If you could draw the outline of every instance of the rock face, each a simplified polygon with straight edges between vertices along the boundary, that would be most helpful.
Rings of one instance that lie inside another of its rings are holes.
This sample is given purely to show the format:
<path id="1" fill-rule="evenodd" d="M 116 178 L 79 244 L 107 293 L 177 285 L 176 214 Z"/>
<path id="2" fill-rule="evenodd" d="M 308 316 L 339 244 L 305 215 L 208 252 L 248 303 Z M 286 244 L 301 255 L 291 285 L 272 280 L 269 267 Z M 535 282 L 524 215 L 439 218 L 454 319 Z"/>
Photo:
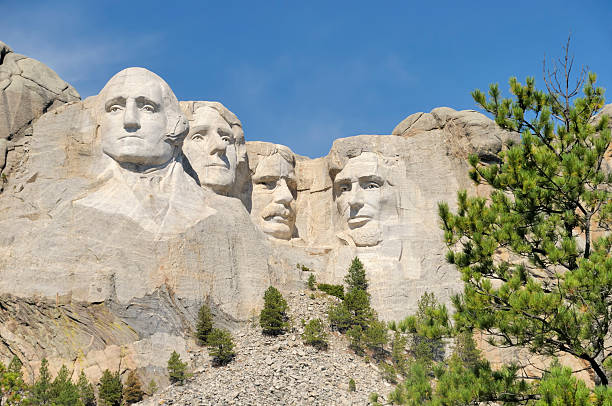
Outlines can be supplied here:
<path id="1" fill-rule="evenodd" d="M 217 325 L 236 328 L 259 313 L 264 290 L 272 284 L 287 294 L 304 287 L 308 274 L 297 263 L 312 269 L 320 282 L 341 283 L 351 260 L 358 255 L 367 269 L 373 305 L 383 319 L 399 319 L 413 312 L 421 295 L 428 290 L 444 301 L 461 288 L 458 272 L 444 261 L 445 248 L 437 218 L 438 201 L 455 202 L 458 189 L 474 190 L 467 176 L 466 157 L 473 152 L 490 161 L 513 135 L 501 131 L 483 115 L 444 108 L 409 116 L 389 135 L 362 135 L 336 140 L 327 156 L 313 159 L 298 156 L 285 146 L 255 141 L 246 142 L 240 120 L 219 102 L 193 101 L 179 102 L 162 78 L 141 68 L 128 68 L 111 78 L 99 95 L 52 109 L 33 123 L 31 136 L 21 138 L 5 170 L 6 182 L 0 197 L 0 295 L 3 304 L 0 314 L 0 356 L 19 355 L 33 376 L 42 357 L 50 358 L 51 370 L 66 362 L 77 375 L 82 370 L 96 380 L 104 369 L 138 369 L 144 382 L 164 374 L 167 357 L 174 349 L 185 356 L 194 343 L 191 334 L 198 308 L 205 302 L 211 306 Z M 61 102 L 78 97 L 71 87 L 59 83 L 51 88 Z M 53 76 L 41 67 L 32 80 L 39 84 Z M 21 117 L 19 104 L 10 104 L 11 117 Z M 3 51 L 5 64 L 11 54 Z"/>
<path id="2" fill-rule="evenodd" d="M 31 125 L 34 119 L 60 105 L 81 99 L 79 95 L 74 88 L 60 78 L 56 73 L 40 62 L 26 56 L 14 53 L 10 47 L 0 41 L 0 171 L 5 167 L 7 149 L 13 149 L 12 141 L 18 141 L 18 138 L 24 135 L 31 135 Z"/>

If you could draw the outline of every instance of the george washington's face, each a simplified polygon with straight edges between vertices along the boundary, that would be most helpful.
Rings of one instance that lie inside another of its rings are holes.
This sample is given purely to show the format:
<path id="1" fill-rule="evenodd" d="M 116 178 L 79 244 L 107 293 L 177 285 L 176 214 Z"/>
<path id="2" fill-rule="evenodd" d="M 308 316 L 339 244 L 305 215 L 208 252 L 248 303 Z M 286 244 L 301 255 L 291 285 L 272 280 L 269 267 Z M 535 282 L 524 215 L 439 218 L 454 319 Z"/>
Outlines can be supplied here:
<path id="1" fill-rule="evenodd" d="M 100 120 L 100 128 L 102 143 L 102 148 L 105 153 L 120 163 L 127 163 L 139 165 L 156 166 L 161 165 L 169 161 L 173 157 L 174 145 L 166 138 L 167 121 L 160 79 L 144 70 L 126 70 L 113 77 L 105 87 L 103 94 L 103 110 Z"/>
<path id="2" fill-rule="evenodd" d="M 234 133 L 231 127 L 218 111 L 209 107 L 204 107 L 196 110 L 189 134 L 185 140 L 183 147 L 183 151 L 197 175 L 201 185 L 209 187 L 214 191 L 221 194 L 226 193 L 233 185 L 235 181 L 237 161 L 237 156 Z"/>
<path id="3" fill-rule="evenodd" d="M 289 162 L 278 152 L 262 159 L 258 164 L 252 179 L 253 183 L 252 198 L 252 207 L 251 214 L 257 224 L 263 232 L 274 238 L 288 240 L 292 237 L 295 225 L 295 200 L 297 187 L 293 165 Z"/>

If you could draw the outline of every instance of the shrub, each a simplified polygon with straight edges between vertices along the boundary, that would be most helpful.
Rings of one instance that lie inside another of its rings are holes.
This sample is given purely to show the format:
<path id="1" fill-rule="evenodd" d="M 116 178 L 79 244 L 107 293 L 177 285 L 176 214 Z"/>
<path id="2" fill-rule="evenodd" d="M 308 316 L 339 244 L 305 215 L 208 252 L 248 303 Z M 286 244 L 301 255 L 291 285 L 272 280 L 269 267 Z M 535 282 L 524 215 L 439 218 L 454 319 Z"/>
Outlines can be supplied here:
<path id="1" fill-rule="evenodd" d="M 154 379 L 151 379 L 148 386 L 148 393 L 152 395 L 153 394 L 157 392 L 158 388 L 158 387 Z"/>
<path id="2" fill-rule="evenodd" d="M 288 308 L 287 303 L 280 292 L 271 285 L 266 291 L 264 295 L 264 307 L 260 314 L 260 325 L 265 335 L 278 335 L 284 333 L 288 326 L 286 312 Z"/>
<path id="3" fill-rule="evenodd" d="M 327 334 L 323 328 L 323 324 L 319 318 L 310 320 L 305 326 L 304 331 L 302 335 L 305 344 L 310 345 L 320 350 L 327 349 L 328 345 L 327 338 Z"/>
<path id="4" fill-rule="evenodd" d="M 214 364 L 219 365 L 225 365 L 231 361 L 235 356 L 234 345 L 230 331 L 223 329 L 213 328 L 208 338 L 209 355 L 213 357 Z"/>
<path id="5" fill-rule="evenodd" d="M 332 296 L 338 297 L 339 299 L 343 300 L 344 298 L 344 286 L 342 285 L 334 285 L 330 284 L 320 283 L 321 284 L 317 284 L 318 289 Z"/>
<path id="6" fill-rule="evenodd" d="M 113 406 L 120 406 L 122 399 L 122 392 L 123 386 L 120 378 L 119 371 L 112 373 L 106 368 L 100 380 L 99 397 L 102 405 Z"/>
<path id="7" fill-rule="evenodd" d="M 200 308 L 198 313 L 198 317 L 196 327 L 196 337 L 200 346 L 205 345 L 207 341 L 208 336 L 211 332 L 213 327 L 213 322 L 211 312 L 209 306 L 204 303 Z"/>
<path id="8" fill-rule="evenodd" d="M 355 382 L 353 378 L 352 377 L 349 381 L 348 388 L 349 392 L 355 392 L 356 390 L 356 386 Z"/>
<path id="9" fill-rule="evenodd" d="M 134 370 L 131 370 L 128 375 L 123 391 L 123 398 L 125 403 L 130 404 L 140 402 L 143 398 L 144 392 L 142 391 L 142 387 L 141 382 Z"/>
<path id="10" fill-rule="evenodd" d="M 316 279 L 314 275 L 314 274 L 311 273 L 309 276 L 308 281 L 308 288 L 311 290 L 315 290 L 316 288 Z"/>
<path id="11" fill-rule="evenodd" d="M 169 374 L 170 381 L 173 383 L 183 384 L 186 378 L 186 370 L 187 364 L 181 361 L 179 354 L 174 350 L 168 361 L 167 367 Z"/>

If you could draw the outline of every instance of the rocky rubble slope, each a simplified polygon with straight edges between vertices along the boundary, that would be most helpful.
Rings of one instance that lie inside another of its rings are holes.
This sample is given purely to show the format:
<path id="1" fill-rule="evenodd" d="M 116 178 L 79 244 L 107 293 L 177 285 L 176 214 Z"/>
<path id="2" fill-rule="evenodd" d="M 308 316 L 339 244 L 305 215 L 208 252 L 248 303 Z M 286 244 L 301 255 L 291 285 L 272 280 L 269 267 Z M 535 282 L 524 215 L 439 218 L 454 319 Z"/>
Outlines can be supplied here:
<path id="1" fill-rule="evenodd" d="M 382 378 L 380 373 L 375 365 L 356 355 L 348 347 L 348 340 L 338 333 L 330 333 L 328 351 L 319 351 L 304 344 L 301 338 L 303 330 L 301 320 L 307 321 L 317 317 L 326 322 L 326 309 L 336 299 L 317 292 L 313 300 L 309 291 L 293 292 L 286 296 L 290 309 L 292 327 L 287 334 L 276 337 L 263 336 L 256 320 L 233 333 L 237 355 L 234 361 L 223 367 L 212 367 L 210 358 L 205 348 L 191 353 L 191 363 L 195 366 L 194 375 L 183 385 L 173 385 L 140 403 L 144 406 L 164 405 L 367 405 L 370 393 L 376 392 L 384 396 L 392 388 Z M 348 383 L 351 378 L 355 380 L 356 392 L 348 392 Z"/>

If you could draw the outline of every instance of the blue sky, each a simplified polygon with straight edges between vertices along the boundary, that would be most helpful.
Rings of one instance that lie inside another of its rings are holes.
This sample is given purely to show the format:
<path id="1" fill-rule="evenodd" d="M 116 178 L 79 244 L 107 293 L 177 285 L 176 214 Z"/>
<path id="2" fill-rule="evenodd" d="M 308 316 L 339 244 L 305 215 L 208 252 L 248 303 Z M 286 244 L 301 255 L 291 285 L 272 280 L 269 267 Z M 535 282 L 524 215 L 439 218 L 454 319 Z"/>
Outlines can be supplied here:
<path id="1" fill-rule="evenodd" d="M 128 66 L 144 66 L 165 78 L 180 100 L 220 100 L 243 121 L 246 138 L 285 144 L 299 154 L 313 157 L 326 155 L 334 139 L 359 134 L 387 134 L 407 115 L 441 106 L 463 109 L 476 109 L 469 92 L 476 88 L 486 89 L 489 83 L 499 82 L 506 93 L 508 77 L 533 75 L 541 86 L 543 56 L 558 57 L 570 31 L 577 65 L 585 64 L 599 75 L 599 85 L 612 90 L 612 1 L 446 1 L 324 1 L 226 1 L 172 2 L 164 1 L 56 1 L 50 2 L 0 0 L 0 38 L 16 51 L 46 63 L 85 97 L 96 94 L 113 74 Z"/>

